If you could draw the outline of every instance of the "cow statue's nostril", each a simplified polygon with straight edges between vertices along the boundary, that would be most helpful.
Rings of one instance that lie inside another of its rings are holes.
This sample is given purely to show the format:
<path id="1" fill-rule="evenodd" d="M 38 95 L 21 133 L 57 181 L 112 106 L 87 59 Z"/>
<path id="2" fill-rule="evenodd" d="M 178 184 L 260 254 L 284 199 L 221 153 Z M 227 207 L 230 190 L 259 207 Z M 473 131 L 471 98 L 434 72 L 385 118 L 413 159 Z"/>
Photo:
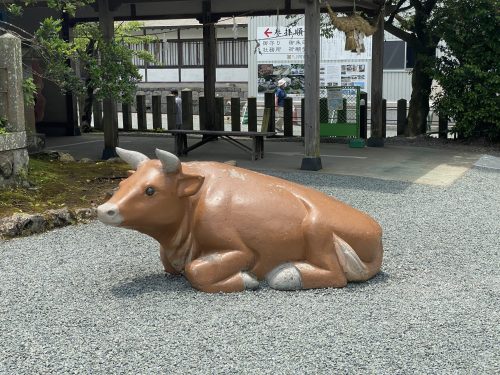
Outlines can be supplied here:
<path id="1" fill-rule="evenodd" d="M 123 222 L 123 218 L 120 213 L 120 211 L 116 204 L 107 202 L 103 204 L 97 208 L 97 213 L 98 219 L 105 223 L 105 224 L 119 226 Z"/>

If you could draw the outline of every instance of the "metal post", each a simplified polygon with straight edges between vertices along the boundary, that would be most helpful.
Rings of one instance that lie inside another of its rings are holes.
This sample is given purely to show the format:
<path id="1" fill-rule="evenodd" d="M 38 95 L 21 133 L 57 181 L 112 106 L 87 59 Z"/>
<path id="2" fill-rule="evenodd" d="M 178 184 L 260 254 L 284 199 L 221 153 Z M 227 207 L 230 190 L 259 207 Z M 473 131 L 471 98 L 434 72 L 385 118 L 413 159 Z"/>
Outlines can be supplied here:
<path id="1" fill-rule="evenodd" d="M 207 112 L 206 107 L 206 101 L 204 96 L 199 96 L 199 124 L 200 130 L 205 130 L 207 129 L 206 116 Z"/>
<path id="2" fill-rule="evenodd" d="M 367 93 L 365 92 L 361 92 L 360 97 L 360 138 L 367 140 Z"/>
<path id="3" fill-rule="evenodd" d="M 176 109 L 175 96 L 173 95 L 168 95 L 166 96 L 167 106 L 167 128 L 170 130 L 176 129 Z"/>
<path id="4" fill-rule="evenodd" d="M 439 123 L 438 121 L 439 127 L 439 138 L 442 138 L 447 139 L 448 135 L 448 117 L 440 114 L 439 117 Z"/>
<path id="5" fill-rule="evenodd" d="M 184 129 L 193 130 L 193 107 L 192 90 L 188 89 L 181 90 L 182 108 L 182 128 Z"/>
<path id="6" fill-rule="evenodd" d="M 271 91 L 269 91 L 264 93 L 264 108 L 269 108 L 270 110 L 270 114 L 268 131 L 275 131 L 275 119 L 276 121 L 275 114 L 275 93 Z"/>
<path id="7" fill-rule="evenodd" d="M 285 97 L 284 110 L 284 136 L 287 137 L 293 137 L 293 98 L 289 97 L 287 97 L 286 99 Z"/>
<path id="8" fill-rule="evenodd" d="M 231 127 L 232 131 L 239 131 L 241 130 L 240 117 L 240 98 L 238 97 L 232 97 L 231 100 Z"/>
<path id="9" fill-rule="evenodd" d="M 123 126 L 123 130 L 126 131 L 130 131 L 132 128 L 132 115 L 130 107 L 130 105 L 126 103 L 122 103 L 122 110 Z"/>
<path id="10" fill-rule="evenodd" d="M 215 100 L 215 126 L 213 130 L 224 130 L 224 98 L 222 97 L 216 97 Z"/>
<path id="11" fill-rule="evenodd" d="M 138 130 L 143 131 L 147 130 L 146 109 L 146 99 L 145 95 L 137 95 L 136 99 L 137 99 L 136 107 L 137 115 Z"/>
<path id="12" fill-rule="evenodd" d="M 384 99 L 382 101 L 382 132 L 381 134 L 382 138 L 386 138 L 386 127 L 387 109 L 387 101 L 388 100 Z"/>
<path id="13" fill-rule="evenodd" d="M 161 102 L 161 95 L 153 95 L 152 98 L 152 104 L 153 124 L 153 129 L 162 129 L 162 123 Z"/>
<path id="14" fill-rule="evenodd" d="M 403 136 L 405 135 L 405 131 L 407 124 L 407 100 L 405 99 L 399 99 L 397 102 L 397 136 Z"/>
<path id="15" fill-rule="evenodd" d="M 248 123 L 248 131 L 257 131 L 257 105 L 256 98 L 254 97 L 248 97 L 247 100 Z"/>

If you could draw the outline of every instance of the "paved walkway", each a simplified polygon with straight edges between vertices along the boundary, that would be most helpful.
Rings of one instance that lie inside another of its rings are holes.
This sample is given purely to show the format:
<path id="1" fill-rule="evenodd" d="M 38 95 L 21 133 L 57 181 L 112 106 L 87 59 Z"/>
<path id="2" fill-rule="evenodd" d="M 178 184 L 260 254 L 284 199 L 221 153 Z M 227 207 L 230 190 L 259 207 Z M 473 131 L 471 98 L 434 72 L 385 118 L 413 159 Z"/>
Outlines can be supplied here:
<path id="1" fill-rule="evenodd" d="M 331 143 L 320 143 L 321 154 L 323 169 L 317 173 L 357 176 L 443 186 L 451 185 L 481 158 L 481 153 L 459 151 L 449 148 L 440 149 L 423 147 L 386 145 L 382 148 L 349 148 L 347 144 Z M 252 162 L 247 154 L 224 141 L 211 142 L 191 152 L 183 161 L 198 160 L 212 160 L 219 161 L 236 160 L 239 166 L 257 170 L 272 169 L 290 171 L 299 170 L 304 153 L 304 147 L 301 141 L 285 142 L 274 139 L 265 141 L 265 158 Z M 103 134 L 87 134 L 80 137 L 61 137 L 47 138 L 47 149 L 67 151 L 78 159 L 84 157 L 100 159 L 103 147 Z M 154 158 L 154 149 L 159 148 L 169 151 L 174 151 L 173 137 L 162 135 L 139 136 L 134 134 L 128 135 L 120 133 L 120 147 L 142 152 Z"/>

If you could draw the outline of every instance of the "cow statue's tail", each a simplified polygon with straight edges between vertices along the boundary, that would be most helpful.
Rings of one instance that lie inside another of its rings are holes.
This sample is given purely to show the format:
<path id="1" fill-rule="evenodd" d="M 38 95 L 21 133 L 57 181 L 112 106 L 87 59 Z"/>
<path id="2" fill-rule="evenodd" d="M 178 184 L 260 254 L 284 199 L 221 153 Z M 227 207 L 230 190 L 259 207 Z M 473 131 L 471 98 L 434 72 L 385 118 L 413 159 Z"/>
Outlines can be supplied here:
<path id="1" fill-rule="evenodd" d="M 368 263 L 361 260 L 357 254 L 349 244 L 337 236 L 334 236 L 336 252 L 341 266 L 344 271 L 348 281 L 365 281 L 376 275 L 380 270 L 382 262 L 382 244 L 380 240 L 379 248 L 374 249 L 375 255 L 374 259 Z"/>

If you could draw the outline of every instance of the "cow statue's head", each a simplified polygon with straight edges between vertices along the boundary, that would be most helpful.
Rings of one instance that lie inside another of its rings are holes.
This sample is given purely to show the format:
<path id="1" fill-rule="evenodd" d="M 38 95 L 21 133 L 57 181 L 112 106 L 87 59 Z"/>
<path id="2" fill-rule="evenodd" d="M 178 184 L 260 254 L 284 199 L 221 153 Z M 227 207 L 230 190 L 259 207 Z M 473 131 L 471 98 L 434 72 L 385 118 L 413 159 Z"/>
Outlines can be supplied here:
<path id="1" fill-rule="evenodd" d="M 121 159 L 128 163 L 134 170 L 129 172 L 129 177 L 120 182 L 118 190 L 114 193 L 110 200 L 97 208 L 99 220 L 106 224 L 134 229 L 148 234 L 156 228 L 167 228 L 180 222 L 184 216 L 187 208 L 187 198 L 197 193 L 200 189 L 204 180 L 203 176 L 183 174 L 181 163 L 178 157 L 168 152 L 156 149 L 155 153 L 158 159 L 151 160 L 139 152 L 116 148 L 117 153 Z"/>

